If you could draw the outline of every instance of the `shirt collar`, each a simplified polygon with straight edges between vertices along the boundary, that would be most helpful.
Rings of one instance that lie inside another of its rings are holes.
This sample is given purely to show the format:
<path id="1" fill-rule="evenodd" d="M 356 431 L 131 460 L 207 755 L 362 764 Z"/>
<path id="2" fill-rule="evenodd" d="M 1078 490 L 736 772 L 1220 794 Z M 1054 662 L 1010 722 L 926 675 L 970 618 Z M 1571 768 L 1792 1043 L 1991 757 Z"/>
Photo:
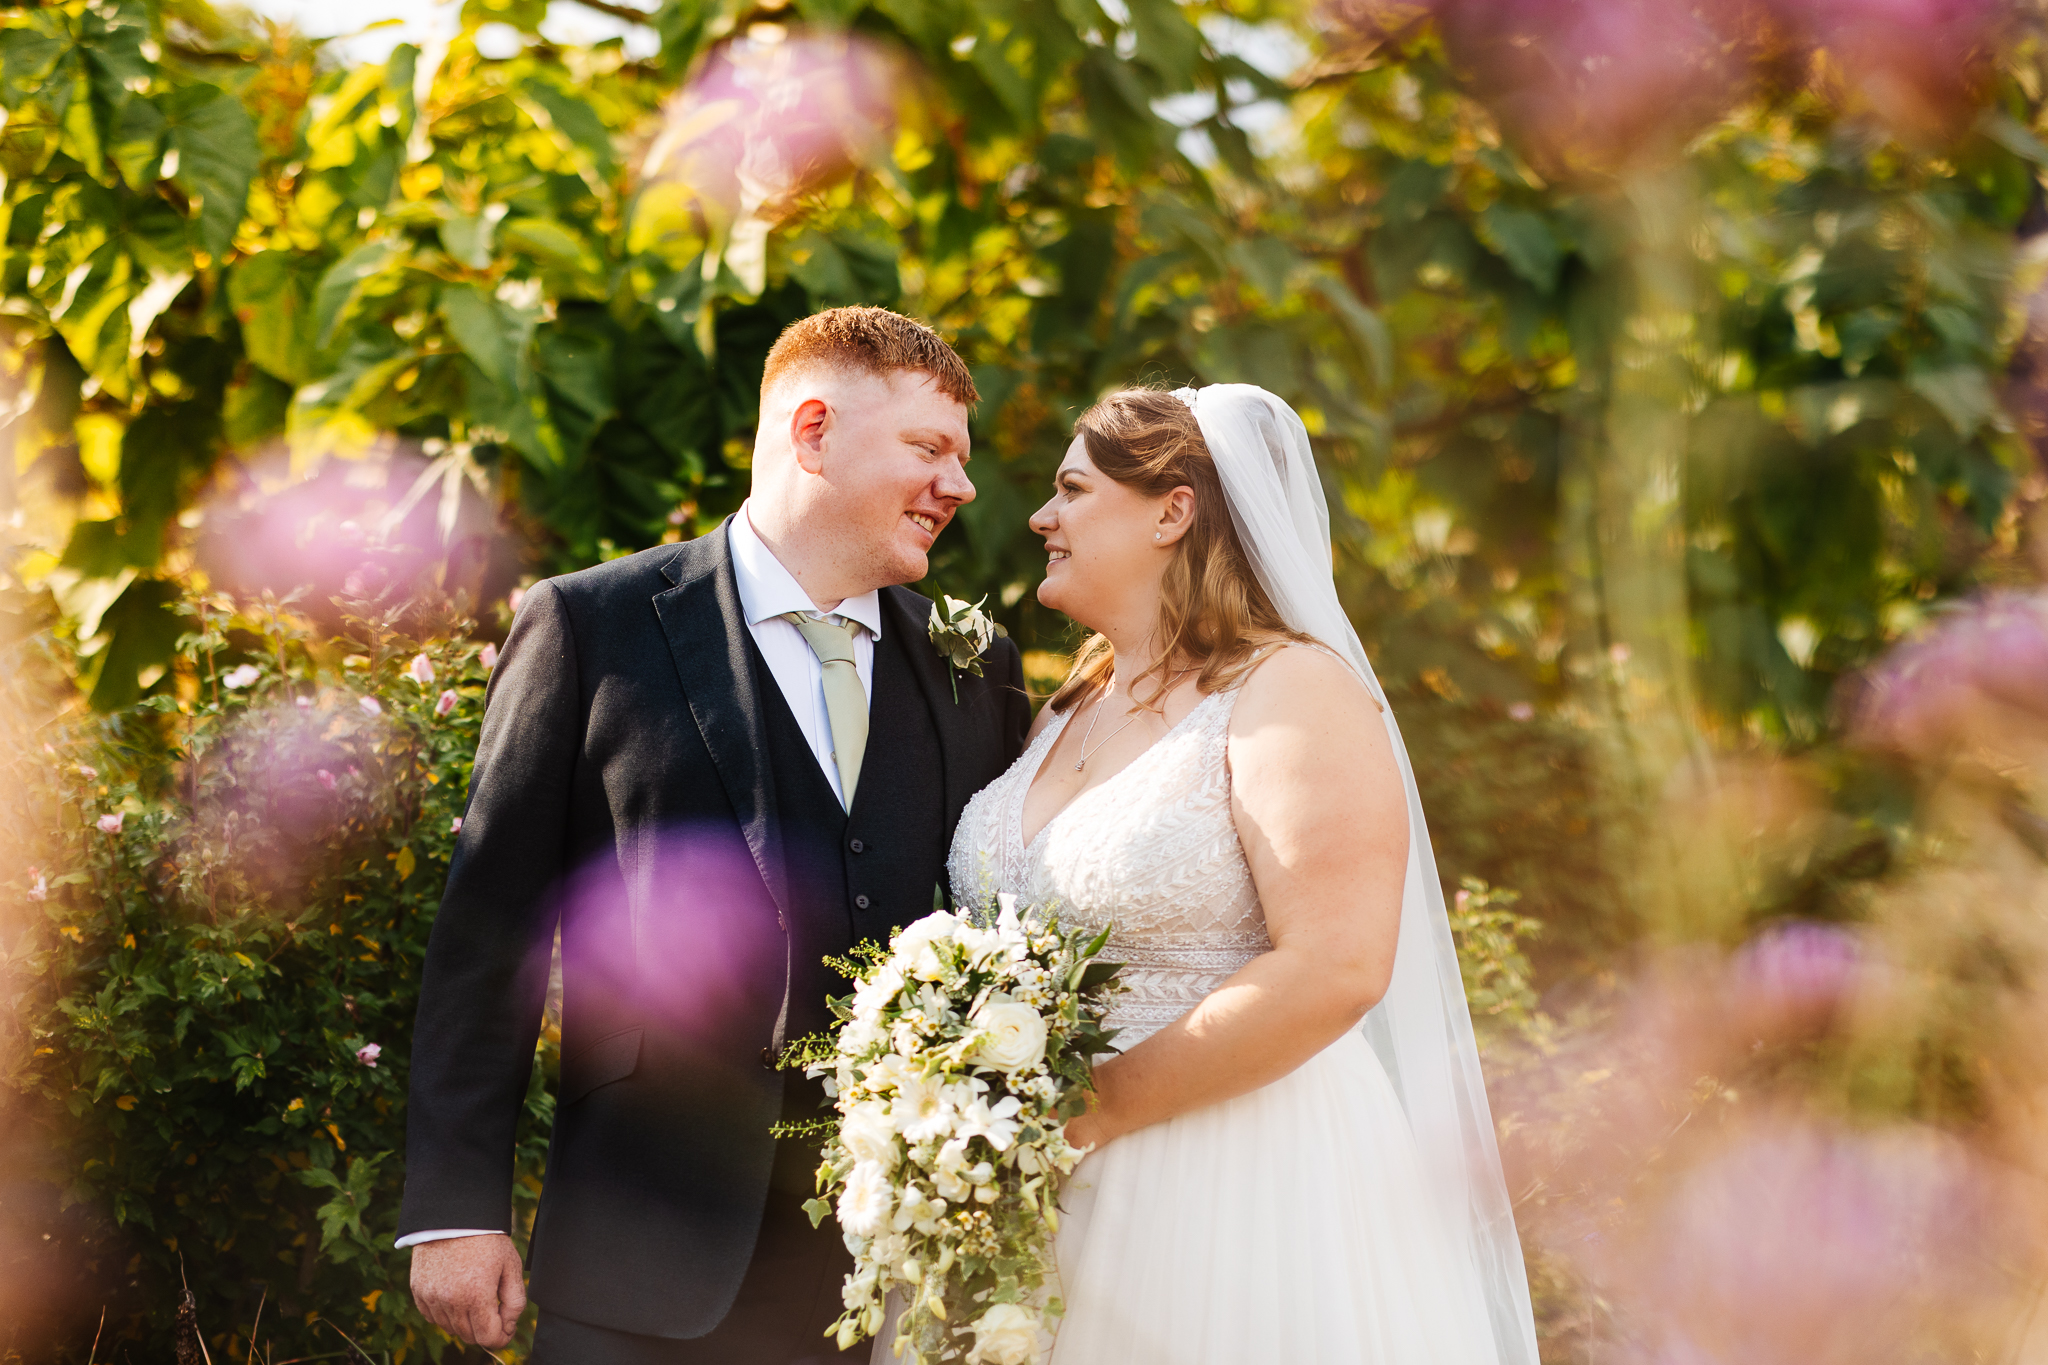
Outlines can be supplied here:
<path id="1" fill-rule="evenodd" d="M 728 532 L 738 592 L 749 627 L 790 612 L 818 612 L 815 603 L 752 528 L 746 503 L 730 521 Z M 877 640 L 882 632 L 879 590 L 874 590 L 845 600 L 831 613 L 862 626 Z"/>

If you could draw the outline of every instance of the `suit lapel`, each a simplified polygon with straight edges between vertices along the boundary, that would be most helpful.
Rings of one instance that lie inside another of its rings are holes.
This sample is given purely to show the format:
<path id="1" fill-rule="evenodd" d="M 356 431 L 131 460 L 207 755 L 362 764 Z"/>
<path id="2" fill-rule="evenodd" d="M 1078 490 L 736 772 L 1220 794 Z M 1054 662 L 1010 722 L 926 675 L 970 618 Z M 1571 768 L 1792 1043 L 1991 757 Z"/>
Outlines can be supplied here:
<path id="1" fill-rule="evenodd" d="M 749 847 L 786 929 L 790 918 L 789 893 L 774 811 L 775 801 L 766 753 L 763 703 L 747 649 L 750 637 L 739 599 L 725 526 L 684 545 L 661 569 L 674 585 L 652 598 L 692 715 L 715 765 Z"/>

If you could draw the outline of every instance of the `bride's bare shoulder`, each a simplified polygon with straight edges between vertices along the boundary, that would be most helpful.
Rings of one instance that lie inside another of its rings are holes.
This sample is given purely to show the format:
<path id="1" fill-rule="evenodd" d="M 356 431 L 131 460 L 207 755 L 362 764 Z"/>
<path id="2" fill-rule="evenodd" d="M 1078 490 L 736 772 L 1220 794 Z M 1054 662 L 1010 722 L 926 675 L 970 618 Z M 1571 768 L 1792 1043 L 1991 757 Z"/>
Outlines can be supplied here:
<path id="1" fill-rule="evenodd" d="M 1326 754 L 1355 754 L 1357 745 L 1369 750 L 1385 746 L 1377 701 L 1349 665 L 1321 647 L 1291 643 L 1273 650 L 1246 676 L 1229 725 L 1234 742 L 1253 735 L 1294 735 L 1312 744 L 1327 745 Z"/>
<path id="2" fill-rule="evenodd" d="M 1248 705 L 1256 710 L 1271 706 L 1330 705 L 1347 711 L 1362 705 L 1369 713 L 1379 706 L 1350 666 L 1320 645 L 1287 643 L 1272 648 L 1255 663 L 1243 681 L 1239 710 Z"/>

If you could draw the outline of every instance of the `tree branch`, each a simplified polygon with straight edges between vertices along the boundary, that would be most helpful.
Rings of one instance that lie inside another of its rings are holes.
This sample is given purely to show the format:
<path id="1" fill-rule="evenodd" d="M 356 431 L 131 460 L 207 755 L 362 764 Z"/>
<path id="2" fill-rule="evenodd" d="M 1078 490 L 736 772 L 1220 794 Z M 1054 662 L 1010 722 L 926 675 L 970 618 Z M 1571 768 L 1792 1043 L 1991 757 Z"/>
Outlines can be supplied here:
<path id="1" fill-rule="evenodd" d="M 574 0 L 574 2 L 590 9 L 630 22 L 652 26 L 656 16 L 653 12 L 641 10 L 625 4 L 612 3 L 611 0 Z"/>

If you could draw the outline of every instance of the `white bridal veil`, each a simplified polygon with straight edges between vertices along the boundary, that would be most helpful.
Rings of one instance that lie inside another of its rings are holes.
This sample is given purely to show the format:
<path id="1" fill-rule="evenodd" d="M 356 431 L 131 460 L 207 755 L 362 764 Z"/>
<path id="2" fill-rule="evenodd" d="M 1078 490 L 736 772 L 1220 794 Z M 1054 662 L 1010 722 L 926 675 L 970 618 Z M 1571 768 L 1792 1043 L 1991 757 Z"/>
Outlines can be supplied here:
<path id="1" fill-rule="evenodd" d="M 1409 852 L 1395 965 L 1389 990 L 1362 1024 L 1400 1099 L 1441 1206 L 1466 1224 L 1465 1240 L 1488 1312 L 1500 1365 L 1539 1365 L 1524 1264 L 1502 1171 L 1457 957 L 1413 770 L 1394 715 L 1335 589 L 1328 508 L 1304 425 L 1289 405 L 1256 385 L 1220 384 L 1175 392 L 1193 411 L 1218 470 L 1233 522 L 1259 581 L 1289 626 L 1324 643 L 1350 663 L 1379 702 L 1405 787 L 1410 829 Z"/>

